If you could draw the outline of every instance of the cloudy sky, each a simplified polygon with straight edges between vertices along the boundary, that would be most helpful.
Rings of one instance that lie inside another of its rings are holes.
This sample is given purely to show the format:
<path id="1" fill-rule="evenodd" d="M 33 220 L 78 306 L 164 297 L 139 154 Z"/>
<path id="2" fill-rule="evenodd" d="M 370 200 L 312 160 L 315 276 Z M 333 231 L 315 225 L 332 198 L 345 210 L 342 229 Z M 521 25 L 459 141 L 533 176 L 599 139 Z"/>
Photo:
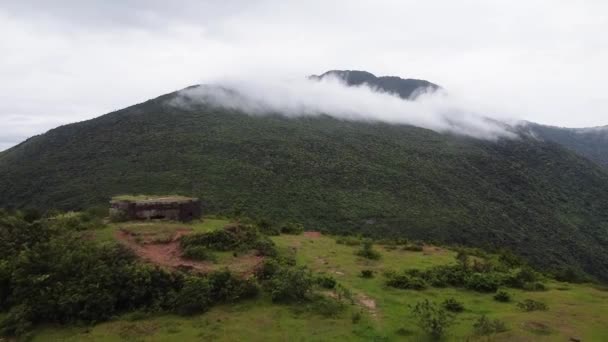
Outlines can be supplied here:
<path id="1" fill-rule="evenodd" d="M 364 69 L 377 74 L 426 79 L 443 86 L 447 91 L 489 110 L 515 117 L 548 124 L 573 127 L 608 125 L 608 94 L 604 85 L 608 76 L 608 38 L 608 0 L 511 0 L 411 1 L 407 0 L 333 1 L 309 0 L 168 1 L 146 0 L 64 1 L 0 0 L 0 151 L 26 138 L 62 124 L 88 119 L 192 84 L 213 82 L 227 78 L 291 78 L 320 73 L 330 69 Z"/>

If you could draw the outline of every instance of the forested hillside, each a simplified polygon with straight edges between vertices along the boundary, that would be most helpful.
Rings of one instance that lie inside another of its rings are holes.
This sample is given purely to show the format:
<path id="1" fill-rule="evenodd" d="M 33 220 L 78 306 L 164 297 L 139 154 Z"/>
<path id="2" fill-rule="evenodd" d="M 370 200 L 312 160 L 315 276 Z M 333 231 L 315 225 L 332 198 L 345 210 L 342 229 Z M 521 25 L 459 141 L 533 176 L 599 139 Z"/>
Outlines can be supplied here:
<path id="1" fill-rule="evenodd" d="M 171 104 L 174 93 L 91 120 L 64 126 L 32 138 L 0 155 L 0 207 L 78 209 L 106 203 L 112 195 L 127 193 L 165 194 L 170 193 L 198 196 L 204 201 L 206 212 L 301 222 L 306 228 L 335 232 L 359 232 L 370 235 L 396 236 L 486 247 L 511 248 L 537 265 L 552 267 L 567 265 L 578 267 L 604 280 L 608 279 L 608 173 L 593 163 L 558 145 L 524 137 L 494 142 L 461 137 L 409 126 L 337 120 L 327 116 L 290 119 L 279 115 L 257 116 L 202 105 L 182 109 Z"/>
<path id="2" fill-rule="evenodd" d="M 575 129 L 550 126 L 528 123 L 527 127 L 538 137 L 547 141 L 555 142 L 564 146 L 594 161 L 603 166 L 608 167 L 608 126 L 603 127 L 583 128 Z"/>

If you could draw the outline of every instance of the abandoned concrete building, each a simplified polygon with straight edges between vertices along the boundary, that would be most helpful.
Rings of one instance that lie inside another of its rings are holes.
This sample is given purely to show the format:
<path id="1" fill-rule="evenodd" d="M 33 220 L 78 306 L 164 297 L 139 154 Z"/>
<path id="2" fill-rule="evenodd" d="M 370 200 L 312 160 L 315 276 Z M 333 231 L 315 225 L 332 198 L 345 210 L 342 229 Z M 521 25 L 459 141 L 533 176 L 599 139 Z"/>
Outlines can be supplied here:
<path id="1" fill-rule="evenodd" d="M 119 220 L 136 220 L 165 219 L 185 222 L 200 218 L 202 214 L 201 209 L 201 204 L 200 199 L 180 196 L 116 196 L 110 202 L 110 217 Z"/>

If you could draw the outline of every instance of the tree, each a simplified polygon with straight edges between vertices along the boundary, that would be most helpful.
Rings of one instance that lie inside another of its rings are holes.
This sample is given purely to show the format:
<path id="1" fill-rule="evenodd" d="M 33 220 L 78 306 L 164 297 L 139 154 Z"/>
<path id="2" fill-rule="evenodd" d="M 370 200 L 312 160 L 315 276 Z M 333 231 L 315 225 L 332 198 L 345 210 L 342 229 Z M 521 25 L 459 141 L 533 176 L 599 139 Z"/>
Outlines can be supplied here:
<path id="1" fill-rule="evenodd" d="M 448 328 L 454 323 L 454 316 L 433 302 L 425 299 L 425 300 L 416 304 L 411 311 L 416 316 L 417 322 L 419 327 L 434 339 L 439 339 L 445 335 Z"/>

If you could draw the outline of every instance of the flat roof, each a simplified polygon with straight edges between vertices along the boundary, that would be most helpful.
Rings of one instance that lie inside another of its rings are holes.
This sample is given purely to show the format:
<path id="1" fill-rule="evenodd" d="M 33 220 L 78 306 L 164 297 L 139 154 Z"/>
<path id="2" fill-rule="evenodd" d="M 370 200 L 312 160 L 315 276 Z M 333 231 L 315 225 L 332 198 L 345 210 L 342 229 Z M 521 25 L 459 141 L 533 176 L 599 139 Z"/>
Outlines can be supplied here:
<path id="1" fill-rule="evenodd" d="M 183 196 L 177 195 L 120 195 L 112 197 L 111 202 L 124 202 L 147 203 L 159 203 L 186 202 L 194 200 L 197 200 L 197 198 Z"/>

